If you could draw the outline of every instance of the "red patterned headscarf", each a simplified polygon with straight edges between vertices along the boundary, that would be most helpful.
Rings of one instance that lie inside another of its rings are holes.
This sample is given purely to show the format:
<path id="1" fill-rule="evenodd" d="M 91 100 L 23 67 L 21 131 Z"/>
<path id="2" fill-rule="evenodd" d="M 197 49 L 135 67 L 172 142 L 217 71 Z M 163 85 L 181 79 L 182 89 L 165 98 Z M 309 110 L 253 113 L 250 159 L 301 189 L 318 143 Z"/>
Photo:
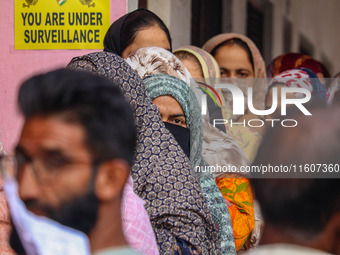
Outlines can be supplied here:
<path id="1" fill-rule="evenodd" d="M 311 92 L 314 97 L 319 97 L 321 100 L 326 101 L 329 95 L 325 88 L 323 84 L 321 84 L 317 77 L 313 72 L 308 69 L 294 69 L 285 71 L 281 73 L 276 76 L 271 80 L 269 88 L 277 84 L 284 84 L 289 87 L 302 88 L 306 89 Z M 295 97 L 298 98 L 303 97 L 303 94 L 294 92 Z"/>
<path id="2" fill-rule="evenodd" d="M 284 84 L 288 86 L 289 87 L 302 88 L 306 89 L 311 92 L 313 92 L 313 89 L 312 84 L 308 75 L 305 71 L 297 69 L 292 69 L 294 70 L 289 70 L 281 73 L 273 78 L 271 82 L 271 86 L 275 85 L 276 84 Z M 297 98 L 304 95 L 300 95 L 300 93 L 294 93 Z"/>
<path id="3" fill-rule="evenodd" d="M 298 53 L 287 53 L 282 55 L 281 55 L 274 59 L 268 67 L 268 77 L 274 77 L 279 74 L 290 69 L 305 68 L 309 69 L 315 73 L 321 73 L 323 74 L 325 78 L 330 78 L 330 75 L 328 71 L 324 65 L 310 57 L 310 56 Z"/>

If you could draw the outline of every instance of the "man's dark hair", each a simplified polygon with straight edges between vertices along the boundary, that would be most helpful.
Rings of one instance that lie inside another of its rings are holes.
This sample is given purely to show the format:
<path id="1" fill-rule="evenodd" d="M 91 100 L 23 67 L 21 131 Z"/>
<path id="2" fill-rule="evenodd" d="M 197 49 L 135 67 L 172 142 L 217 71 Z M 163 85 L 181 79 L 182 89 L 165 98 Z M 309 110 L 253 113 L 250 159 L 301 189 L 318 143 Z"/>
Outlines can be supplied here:
<path id="1" fill-rule="evenodd" d="M 62 118 L 65 122 L 78 124 L 84 128 L 86 136 L 85 143 L 93 157 L 94 163 L 99 163 L 103 161 L 118 158 L 126 160 L 131 166 L 134 158 L 134 153 L 136 142 L 136 133 L 133 114 L 123 96 L 118 85 L 107 79 L 87 72 L 60 69 L 44 74 L 37 75 L 25 81 L 21 86 L 19 92 L 18 102 L 20 110 L 26 119 L 36 116 L 57 116 Z"/>
<path id="2" fill-rule="evenodd" d="M 256 198 L 260 204 L 265 223 L 293 237 L 307 240 L 321 233 L 334 215 L 340 212 L 340 178 L 329 179 L 321 178 L 313 178 L 307 179 L 295 178 L 292 173 L 291 178 L 271 179 L 260 178 L 251 180 L 254 190 Z M 340 157 L 340 124 L 339 120 L 340 112 L 340 108 L 320 107 L 315 106 L 308 108 L 311 112 L 313 116 L 304 116 L 300 113 L 295 112 L 286 117 L 290 119 L 294 119 L 298 122 L 298 126 L 293 128 L 282 127 L 272 128 L 268 130 L 259 149 L 258 154 L 253 164 L 257 166 L 264 165 L 269 165 L 297 166 L 298 170 L 300 165 L 323 164 L 328 167 L 332 165 L 336 170 L 336 164 L 339 171 Z"/>

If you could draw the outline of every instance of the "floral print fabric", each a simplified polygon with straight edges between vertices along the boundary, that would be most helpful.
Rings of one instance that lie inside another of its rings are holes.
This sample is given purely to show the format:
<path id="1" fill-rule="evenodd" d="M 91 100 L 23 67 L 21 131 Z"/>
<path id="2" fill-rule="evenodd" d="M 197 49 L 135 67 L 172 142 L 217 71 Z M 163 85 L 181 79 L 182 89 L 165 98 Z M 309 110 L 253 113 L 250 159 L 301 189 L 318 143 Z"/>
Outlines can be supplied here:
<path id="1" fill-rule="evenodd" d="M 250 184 L 248 179 L 239 177 L 241 176 L 226 176 L 226 178 L 223 176 L 216 178 L 216 183 L 225 199 L 228 206 L 229 211 L 232 221 L 235 243 L 237 251 L 242 247 L 249 236 L 255 225 L 254 211 L 253 206 L 253 196 L 251 190 Z"/>

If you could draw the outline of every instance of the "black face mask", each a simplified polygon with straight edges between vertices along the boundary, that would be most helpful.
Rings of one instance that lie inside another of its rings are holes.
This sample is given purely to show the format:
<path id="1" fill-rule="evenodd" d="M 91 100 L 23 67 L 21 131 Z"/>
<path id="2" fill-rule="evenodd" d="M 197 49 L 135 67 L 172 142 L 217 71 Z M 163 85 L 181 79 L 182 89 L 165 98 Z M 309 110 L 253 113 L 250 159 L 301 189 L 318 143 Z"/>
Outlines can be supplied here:
<path id="1" fill-rule="evenodd" d="M 164 122 L 164 123 L 166 127 L 172 134 L 175 138 L 178 143 L 189 159 L 190 157 L 190 130 L 187 128 L 182 127 L 178 125 L 173 124 L 166 122 Z"/>

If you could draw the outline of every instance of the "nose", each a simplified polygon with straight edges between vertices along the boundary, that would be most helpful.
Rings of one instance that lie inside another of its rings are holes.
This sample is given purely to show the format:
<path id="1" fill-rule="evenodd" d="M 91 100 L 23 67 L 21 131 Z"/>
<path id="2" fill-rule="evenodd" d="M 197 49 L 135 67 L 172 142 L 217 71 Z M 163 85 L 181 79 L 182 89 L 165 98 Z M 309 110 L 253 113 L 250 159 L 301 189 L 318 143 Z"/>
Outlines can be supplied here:
<path id="1" fill-rule="evenodd" d="M 233 76 L 229 76 L 227 80 L 228 83 L 235 85 L 237 84 L 237 77 Z"/>
<path id="2" fill-rule="evenodd" d="M 164 122 L 168 122 L 168 119 L 166 115 L 165 117 L 162 113 L 161 115 L 161 120 Z"/>
<path id="3" fill-rule="evenodd" d="M 26 200 L 36 199 L 40 196 L 41 192 L 39 183 L 38 183 L 36 178 L 34 175 L 31 164 L 26 164 L 22 170 L 22 171 L 18 179 L 18 189 L 20 198 L 25 201 Z"/>

